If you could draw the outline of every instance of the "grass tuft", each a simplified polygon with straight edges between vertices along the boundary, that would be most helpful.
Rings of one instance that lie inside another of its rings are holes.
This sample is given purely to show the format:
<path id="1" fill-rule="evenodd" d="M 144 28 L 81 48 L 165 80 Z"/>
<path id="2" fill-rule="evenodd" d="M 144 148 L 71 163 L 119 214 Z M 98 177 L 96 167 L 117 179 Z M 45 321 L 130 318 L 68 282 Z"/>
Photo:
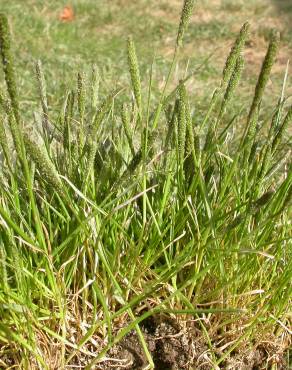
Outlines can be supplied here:
<path id="1" fill-rule="evenodd" d="M 237 354 L 251 342 L 251 352 L 272 340 L 285 366 L 283 353 L 291 343 L 291 222 L 292 173 L 287 140 L 292 111 L 285 96 L 286 75 L 271 117 L 264 117 L 271 127 L 255 130 L 260 121 L 259 110 L 278 47 L 278 35 L 273 34 L 256 87 L 251 107 L 244 109 L 234 102 L 235 90 L 240 82 L 244 63 L 242 54 L 250 25 L 244 24 L 227 59 L 222 76 L 218 75 L 218 87 L 212 94 L 205 108 L 199 111 L 187 83 L 188 75 L 169 91 L 169 86 L 195 2 L 185 0 L 176 41 L 173 60 L 158 99 L 154 92 L 155 81 L 152 65 L 147 86 L 147 103 L 142 99 L 145 80 L 141 77 L 133 39 L 128 38 L 128 58 L 131 84 L 130 90 L 122 87 L 109 92 L 95 65 L 89 76 L 80 70 L 75 85 L 65 90 L 61 107 L 51 106 L 41 62 L 37 62 L 35 71 L 43 128 L 40 132 L 29 122 L 25 125 L 27 114 L 18 102 L 16 76 L 13 68 L 7 19 L 0 15 L 0 46 L 7 91 L 0 94 L 0 133 L 1 155 L 0 188 L 0 366 L 37 369 L 80 367 L 86 369 L 102 366 L 106 369 L 119 365 L 130 369 L 143 364 L 144 368 L 154 368 L 161 365 L 157 357 L 163 347 L 155 343 L 163 337 L 168 349 L 177 340 L 182 351 L 188 342 L 190 368 L 202 368 L 208 352 L 210 368 L 233 368 L 238 362 Z M 126 366 L 121 357 L 127 348 L 138 354 Z M 168 335 L 160 331 L 175 321 Z M 271 357 L 262 356 L 268 366 L 273 365 Z M 248 122 L 242 139 L 242 126 Z"/>

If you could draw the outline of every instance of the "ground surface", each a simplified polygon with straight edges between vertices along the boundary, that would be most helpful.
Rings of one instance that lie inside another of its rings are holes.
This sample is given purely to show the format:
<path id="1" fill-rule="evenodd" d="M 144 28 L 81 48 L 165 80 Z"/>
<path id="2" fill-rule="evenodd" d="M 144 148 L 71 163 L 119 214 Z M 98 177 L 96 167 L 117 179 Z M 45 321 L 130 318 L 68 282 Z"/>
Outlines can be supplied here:
<path id="1" fill-rule="evenodd" d="M 168 316 L 158 315 L 148 318 L 141 323 L 141 329 L 154 362 L 155 370 L 256 370 L 271 369 L 274 365 L 276 370 L 285 370 L 289 369 L 287 354 L 283 352 L 280 341 L 272 338 L 258 341 L 256 345 L 248 340 L 243 341 L 241 345 L 230 353 L 218 367 L 214 367 L 214 355 L 222 355 L 224 351 L 232 345 L 233 341 L 230 337 L 220 335 L 217 329 L 212 328 L 212 324 L 216 326 L 215 321 L 206 325 L 212 341 L 212 350 L 210 350 L 199 321 L 194 319 L 180 322 L 176 319 Z M 148 363 L 136 332 L 133 330 L 116 345 L 109 350 L 105 358 L 95 365 L 94 370 L 139 370 L 146 369 Z M 99 350 L 103 345 L 100 338 L 96 337 L 94 342 L 87 347 L 91 352 L 91 357 L 79 355 L 73 358 L 67 369 L 79 367 L 83 369 Z M 57 370 L 59 366 L 52 366 L 53 370 Z"/>
<path id="2" fill-rule="evenodd" d="M 156 370 L 210 370 L 214 369 L 212 362 L 212 356 L 202 332 L 199 324 L 194 320 L 186 322 L 181 325 L 175 320 L 168 317 L 158 316 L 154 316 L 144 321 L 141 326 L 153 359 Z M 268 368 L 274 364 L 277 364 L 277 370 L 284 370 L 288 368 L 288 364 L 285 357 L 279 348 L 275 343 L 271 342 L 268 346 L 267 343 L 259 344 L 254 348 L 246 343 L 238 350 L 233 351 L 221 365 L 220 369 L 233 370 L 245 370 L 264 369 Z M 147 366 L 147 361 L 141 347 L 137 334 L 133 331 L 122 340 L 120 344 L 115 347 L 109 352 L 108 361 L 98 367 L 103 370 L 118 369 L 139 370 Z M 218 348 L 214 348 L 217 354 L 221 353 L 222 342 L 218 341 Z M 114 358 L 116 362 L 109 360 Z"/>

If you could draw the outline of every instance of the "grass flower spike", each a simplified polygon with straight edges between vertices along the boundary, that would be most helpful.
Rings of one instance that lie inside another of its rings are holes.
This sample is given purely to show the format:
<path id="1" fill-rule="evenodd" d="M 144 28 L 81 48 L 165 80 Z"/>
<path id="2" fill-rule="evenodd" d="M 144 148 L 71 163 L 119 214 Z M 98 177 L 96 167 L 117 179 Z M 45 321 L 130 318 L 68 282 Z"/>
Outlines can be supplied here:
<path id="1" fill-rule="evenodd" d="M 263 95 L 266 86 L 271 73 L 271 70 L 276 58 L 279 45 L 279 33 L 274 31 L 271 36 L 271 38 L 267 52 L 264 60 L 262 66 L 255 89 L 254 97 L 249 111 L 247 122 L 247 128 L 246 133 L 245 142 L 249 142 L 253 137 L 255 133 L 256 126 L 257 120 L 257 115 Z"/>
<path id="2" fill-rule="evenodd" d="M 139 110 L 139 111 L 141 115 L 142 104 L 141 83 L 140 74 L 137 56 L 136 53 L 135 45 L 133 40 L 131 36 L 128 39 L 128 58 L 129 68 L 131 79 L 134 94 L 137 106 Z"/>
<path id="3" fill-rule="evenodd" d="M 0 13 L 0 50 L 2 61 L 3 68 L 8 91 L 15 118 L 18 124 L 20 123 L 19 112 L 19 107 L 18 98 L 17 87 L 14 70 L 13 57 L 11 51 L 11 44 L 9 28 L 8 21 L 6 15 Z"/>
<path id="4" fill-rule="evenodd" d="M 249 34 L 250 25 L 247 21 L 242 27 L 236 40 L 235 41 L 226 61 L 225 66 L 223 72 L 223 82 L 226 83 L 230 78 L 236 65 L 237 60 L 241 54 L 243 48 L 246 40 Z"/>
<path id="5" fill-rule="evenodd" d="M 178 47 L 182 45 L 184 35 L 188 27 L 192 13 L 193 13 L 194 6 L 195 4 L 195 0 L 184 0 L 184 2 L 181 15 L 180 22 L 177 34 L 176 45 Z"/>

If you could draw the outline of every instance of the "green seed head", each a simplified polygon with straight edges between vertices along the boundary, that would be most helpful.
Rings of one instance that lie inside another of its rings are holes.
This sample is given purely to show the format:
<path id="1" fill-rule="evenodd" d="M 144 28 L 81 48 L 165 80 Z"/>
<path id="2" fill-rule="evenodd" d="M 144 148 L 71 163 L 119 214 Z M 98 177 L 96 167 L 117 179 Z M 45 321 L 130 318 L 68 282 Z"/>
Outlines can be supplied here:
<path id="1" fill-rule="evenodd" d="M 232 74 L 231 76 L 224 95 L 219 115 L 218 119 L 220 120 L 225 111 L 227 106 L 230 101 L 239 82 L 241 77 L 242 71 L 244 67 L 244 60 L 241 55 L 240 55 L 237 60 Z"/>
<path id="2" fill-rule="evenodd" d="M 2 148 L 4 155 L 7 161 L 10 161 L 10 152 L 8 144 L 8 140 L 4 124 L 4 122 L 1 116 L 0 117 L 0 144 Z"/>
<path id="3" fill-rule="evenodd" d="M 165 141 L 165 148 L 168 148 L 169 145 L 172 141 L 174 137 L 174 133 L 176 125 L 176 121 L 178 110 L 179 103 L 179 99 L 176 99 L 175 102 L 174 106 L 172 110 L 172 114 L 171 117 L 168 122 L 168 128 Z"/>
<path id="4" fill-rule="evenodd" d="M 43 71 L 42 65 L 40 60 L 35 64 L 36 76 L 38 85 L 39 95 L 41 102 L 43 118 L 42 119 L 43 128 L 45 135 L 49 133 L 48 111 L 48 106 L 46 88 L 46 83 Z"/>
<path id="5" fill-rule="evenodd" d="M 23 135 L 25 145 L 27 153 L 31 158 L 35 164 L 41 175 L 48 183 L 51 187 L 59 192 L 59 194 L 63 194 L 62 183 L 60 179 L 57 171 L 53 163 L 50 159 L 47 152 L 42 144 L 38 143 L 35 139 L 34 140 L 28 132 L 24 132 Z"/>
<path id="6" fill-rule="evenodd" d="M 236 65 L 237 60 L 239 57 L 241 53 L 249 33 L 250 24 L 247 21 L 242 27 L 236 40 L 227 58 L 223 72 L 223 83 L 226 83 L 230 78 Z"/>
<path id="7" fill-rule="evenodd" d="M 85 109 L 85 92 L 84 75 L 82 72 L 78 72 L 77 79 L 77 97 L 78 109 L 81 122 L 82 123 L 83 121 Z"/>
<path id="8" fill-rule="evenodd" d="M 132 135 L 130 125 L 130 117 L 128 107 L 124 103 L 122 107 L 121 114 L 122 122 L 125 133 L 130 149 L 133 156 L 135 155 L 135 151 L 134 149 Z"/>
<path id="9" fill-rule="evenodd" d="M 5 77 L 7 88 L 11 102 L 11 103 L 17 124 L 20 122 L 19 114 L 18 93 L 17 95 L 16 81 L 14 72 L 13 61 L 13 57 L 11 51 L 11 45 L 9 28 L 8 21 L 6 15 L 0 13 L 0 50 Z"/>
<path id="10" fill-rule="evenodd" d="M 99 86 L 100 82 L 100 78 L 99 71 L 96 65 L 93 65 L 92 69 L 92 73 L 91 92 L 91 104 L 93 108 L 96 108 L 97 106 L 98 100 Z"/>
<path id="11" fill-rule="evenodd" d="M 191 115 L 190 106 L 189 100 L 187 94 L 185 87 L 184 86 L 183 96 L 185 103 L 185 109 L 186 129 L 186 154 L 190 154 L 192 151 L 196 151 L 195 150 L 194 129 Z"/>
<path id="12" fill-rule="evenodd" d="M 14 112 L 9 100 L 7 100 L 0 92 L 0 103 L 8 117 L 9 129 L 11 133 L 16 151 L 19 157 L 21 158 L 22 156 L 22 142 L 21 131 L 19 128 L 19 126 L 16 121 Z"/>
<path id="13" fill-rule="evenodd" d="M 176 45 L 177 47 L 182 45 L 183 39 L 183 37 L 187 29 L 194 8 L 195 2 L 195 0 L 184 0 L 184 2 L 181 15 L 180 22 L 177 34 Z"/>
<path id="14" fill-rule="evenodd" d="M 178 147 L 180 161 L 181 165 L 184 159 L 185 152 L 186 134 L 186 114 L 187 96 L 185 86 L 182 82 L 179 89 L 179 97 L 178 118 Z"/>
<path id="15" fill-rule="evenodd" d="M 122 89 L 117 89 L 104 99 L 97 111 L 93 119 L 92 123 L 91 128 L 86 138 L 86 142 L 87 160 L 87 168 L 86 173 L 89 174 L 94 164 L 94 160 L 96 155 L 97 149 L 97 139 L 96 141 L 98 130 L 111 107 L 115 97 Z M 87 177 L 86 175 L 85 181 Z"/>
<path id="16" fill-rule="evenodd" d="M 128 37 L 128 59 L 130 75 L 135 98 L 138 109 L 141 110 L 142 104 L 141 84 L 139 67 L 136 52 L 135 46 L 132 37 Z"/>
<path id="17" fill-rule="evenodd" d="M 268 139 L 270 143 L 275 134 L 279 128 L 282 115 L 282 111 L 284 106 L 284 101 L 279 100 L 276 108 L 272 117 L 270 127 L 269 126 Z"/>
<path id="18" fill-rule="evenodd" d="M 247 121 L 247 130 L 246 134 L 245 141 L 246 142 L 250 141 L 253 136 L 255 132 L 255 126 L 257 121 L 257 117 L 264 91 L 270 76 L 271 70 L 276 58 L 277 53 L 279 44 L 279 36 L 278 32 L 273 31 L 271 37 L 271 38 L 267 52 L 264 60 L 262 66 L 255 90 L 253 101 L 250 109 Z"/>
<path id="19" fill-rule="evenodd" d="M 262 66 L 261 70 L 256 87 L 253 101 L 249 115 L 251 117 L 254 110 L 259 104 L 261 102 L 262 96 L 270 75 L 272 67 L 275 61 L 278 49 L 279 41 L 279 35 L 277 32 L 273 32 L 271 38 L 267 52 L 264 60 Z"/>
<path id="20" fill-rule="evenodd" d="M 36 63 L 35 68 L 36 72 L 36 76 L 38 84 L 39 94 L 41 101 L 43 112 L 45 114 L 47 114 L 48 110 L 47 96 L 46 91 L 46 83 L 43 71 L 42 64 L 40 60 L 39 59 Z"/>
<path id="21" fill-rule="evenodd" d="M 106 97 L 104 99 L 100 105 L 100 107 L 98 108 L 93 120 L 91 130 L 89 134 L 90 138 L 94 140 L 96 140 L 96 136 L 100 125 L 106 116 L 106 115 L 110 109 L 116 96 L 121 90 L 122 89 L 117 89 L 112 92 Z"/>

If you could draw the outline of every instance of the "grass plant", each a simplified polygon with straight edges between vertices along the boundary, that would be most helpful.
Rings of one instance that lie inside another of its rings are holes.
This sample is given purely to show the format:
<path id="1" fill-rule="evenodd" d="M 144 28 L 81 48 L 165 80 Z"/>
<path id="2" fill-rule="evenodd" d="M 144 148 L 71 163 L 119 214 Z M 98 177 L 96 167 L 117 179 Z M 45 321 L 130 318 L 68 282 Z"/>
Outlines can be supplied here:
<path id="1" fill-rule="evenodd" d="M 36 86 L 42 111 L 41 128 L 27 124 L 21 110 L 6 15 L 0 14 L 0 48 L 7 91 L 1 94 L 0 142 L 3 155 L 0 182 L 0 366 L 24 369 L 63 369 L 76 365 L 86 369 L 97 369 L 112 359 L 106 355 L 129 334 L 136 334 L 147 362 L 144 368 L 154 368 L 156 363 L 143 331 L 143 323 L 150 317 L 164 316 L 174 318 L 183 325 L 195 319 L 201 336 L 208 345 L 207 357 L 210 369 L 226 368 L 234 353 L 249 342 L 254 349 L 272 339 L 284 353 L 291 341 L 291 280 L 292 274 L 291 243 L 291 199 L 292 177 L 288 128 L 292 118 L 292 109 L 283 91 L 279 93 L 272 116 L 264 123 L 259 116 L 261 102 L 276 54 L 277 37 L 273 34 L 256 87 L 251 108 L 235 111 L 230 106 L 241 76 L 244 63 L 243 51 L 249 26 L 244 24 L 226 62 L 223 73 L 203 115 L 197 115 L 195 103 L 189 95 L 186 81 L 181 81 L 172 91 L 169 85 L 195 2 L 185 0 L 174 50 L 174 58 L 158 100 L 152 98 L 153 73 L 149 76 L 147 95 L 144 91 L 133 38 L 128 40 L 128 60 L 132 87 L 119 86 L 103 98 L 99 95 L 100 77 L 95 66 L 90 79 L 79 71 L 75 88 L 67 92 L 59 112 L 51 113 L 45 78 L 40 61 L 36 65 Z M 266 365 L 277 366 L 273 358 Z M 198 367 L 200 363 L 197 357 L 192 365 Z"/>

